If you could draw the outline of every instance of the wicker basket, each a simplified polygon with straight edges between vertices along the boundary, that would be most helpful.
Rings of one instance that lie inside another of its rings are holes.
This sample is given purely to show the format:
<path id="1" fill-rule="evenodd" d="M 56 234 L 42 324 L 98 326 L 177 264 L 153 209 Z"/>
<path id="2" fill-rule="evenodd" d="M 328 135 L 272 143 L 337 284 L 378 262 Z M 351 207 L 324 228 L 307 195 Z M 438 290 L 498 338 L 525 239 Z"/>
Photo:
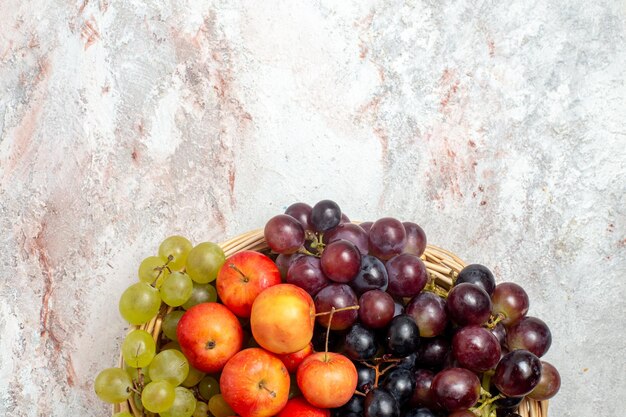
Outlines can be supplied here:
<path id="1" fill-rule="evenodd" d="M 422 258 L 431 277 L 435 279 L 435 283 L 446 290 L 451 287 L 453 279 L 466 264 L 455 255 L 446 250 L 432 245 L 428 245 Z M 243 250 L 266 251 L 270 250 L 265 241 L 262 229 L 257 229 L 238 236 L 220 244 L 227 257 Z M 523 417 L 548 417 L 548 401 L 537 401 L 525 399 L 520 405 L 518 413 Z M 140 326 L 131 326 L 130 331 L 138 328 L 148 331 L 158 343 L 161 331 L 162 317 L 172 309 L 171 307 L 163 310 L 148 323 Z M 128 401 L 113 406 L 113 414 L 122 411 L 128 411 L 136 417 L 149 417 L 155 414 L 139 411 L 131 397 Z M 123 361 L 120 354 L 119 366 L 123 368 Z"/>

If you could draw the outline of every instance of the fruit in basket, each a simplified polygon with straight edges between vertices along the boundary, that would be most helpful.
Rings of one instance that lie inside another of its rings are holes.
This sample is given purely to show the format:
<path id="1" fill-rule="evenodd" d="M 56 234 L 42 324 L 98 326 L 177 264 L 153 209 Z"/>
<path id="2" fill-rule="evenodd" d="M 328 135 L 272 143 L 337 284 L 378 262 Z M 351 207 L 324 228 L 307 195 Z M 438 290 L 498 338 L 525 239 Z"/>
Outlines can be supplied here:
<path id="1" fill-rule="evenodd" d="M 344 309 L 348 307 L 358 305 L 358 300 L 353 290 L 347 284 L 332 284 L 319 291 L 315 297 L 315 307 L 317 312 L 330 312 L 332 308 L 339 309 Z M 337 312 L 333 317 L 331 325 L 331 330 L 345 330 L 355 323 L 358 317 L 358 313 L 356 309 L 346 309 L 345 311 Z M 330 320 L 330 315 L 326 314 L 322 314 L 317 316 L 318 323 L 327 328 Z"/>
<path id="2" fill-rule="evenodd" d="M 241 325 L 234 314 L 223 305 L 216 303 L 203 303 L 195 306 L 186 311 L 178 323 L 177 334 L 180 347 L 192 366 L 201 371 L 209 373 L 219 372 L 230 358 L 242 349 L 243 333 Z"/>
<path id="3" fill-rule="evenodd" d="M 274 216 L 267 223 L 264 230 L 264 234 L 267 244 L 275 253 L 286 254 L 292 254 L 299 250 L 305 242 L 305 236 L 304 229 L 300 223 L 294 218 L 285 214 Z"/>
<path id="4" fill-rule="evenodd" d="M 262 291 L 271 286 L 281 283 L 280 273 L 275 263 L 267 256 L 255 251 L 242 251 L 227 258 L 217 274 L 216 288 L 220 299 L 225 306 L 238 317 L 246 318 L 250 317 L 253 302 Z"/>
<path id="5" fill-rule="evenodd" d="M 542 361 L 542 367 L 541 376 L 538 384 L 528 395 L 528 397 L 537 400 L 546 400 L 552 398 L 560 390 L 561 381 L 559 373 L 555 367 L 548 362 Z"/>
<path id="6" fill-rule="evenodd" d="M 156 344 L 151 334 L 143 330 L 137 329 L 130 332 L 123 341 L 121 348 L 123 358 L 126 365 L 136 368 L 140 368 L 146 366 L 151 362 L 155 355 L 156 349 Z"/>
<path id="7" fill-rule="evenodd" d="M 297 398 L 290 399 L 280 413 L 278 413 L 276 417 L 330 417 L 331 415 L 329 409 L 323 409 L 313 406 L 307 402 L 304 398 L 300 397 L 295 397 Z"/>
<path id="8" fill-rule="evenodd" d="M 523 349 L 528 350 L 540 358 L 547 352 L 551 345 L 552 337 L 549 329 L 545 322 L 537 318 L 528 316 L 523 318 L 515 324 L 511 326 L 507 329 L 507 345 L 510 350 Z"/>
<path id="9" fill-rule="evenodd" d="M 281 360 L 284 364 L 287 370 L 290 374 L 295 372 L 304 359 L 310 355 L 314 353 L 314 351 L 312 343 L 309 343 L 306 347 L 298 351 L 289 354 L 281 355 L 277 355 Z"/>
<path id="10" fill-rule="evenodd" d="M 226 402 L 240 415 L 248 417 L 260 417 L 273 416 L 282 410 L 288 399 L 290 380 L 287 370 L 281 360 L 274 355 L 260 348 L 250 348 L 242 351 L 233 356 L 224 367 L 220 379 L 221 392 Z"/>
<path id="11" fill-rule="evenodd" d="M 196 400 L 193 393 L 189 390 L 185 388 L 181 387 L 175 387 L 175 396 L 174 401 L 172 405 L 169 409 L 165 411 L 160 413 L 160 417 L 191 417 L 195 410 L 196 406 Z"/>
<path id="12" fill-rule="evenodd" d="M 504 355 L 497 366 L 492 380 L 494 384 L 501 393 L 507 396 L 514 397 L 518 397 L 526 395 L 532 391 L 539 383 L 541 375 L 541 362 L 533 353 L 523 350 L 515 350 Z"/>
<path id="13" fill-rule="evenodd" d="M 315 305 L 310 295 L 302 289 L 292 284 L 280 284 L 268 288 L 257 296 L 252 306 L 250 321 L 250 325 L 254 338 L 260 346 L 271 352 L 278 354 L 289 354 L 303 349 L 311 342 L 315 320 Z"/>
<path id="14" fill-rule="evenodd" d="M 161 243 L 158 250 L 159 256 L 167 261 L 167 266 L 172 270 L 180 270 L 185 266 L 188 255 L 192 249 L 192 245 L 190 241 L 184 237 L 176 235 L 167 238 Z"/>
<path id="15" fill-rule="evenodd" d="M 559 390 L 560 378 L 555 368 L 536 357 L 546 352 L 552 339 L 548 327 L 540 320 L 528 316 L 528 296 L 520 286 L 510 283 L 496 284 L 489 269 L 476 263 L 463 268 L 460 260 L 431 245 L 425 252 L 426 237 L 419 225 L 390 218 L 354 225 L 335 203 L 325 199 L 312 207 L 298 202 L 268 222 L 264 234 L 272 253 L 244 251 L 225 258 L 220 246 L 207 242 L 194 246 L 178 235 L 164 240 L 157 256 L 145 258 L 139 269 L 139 283 L 127 290 L 120 301 L 122 315 L 146 329 L 132 331 L 121 347 L 126 368 L 116 375 L 105 370 L 95 383 L 99 397 L 129 401 L 165 417 L 206 416 L 208 412 L 217 417 L 247 416 L 342 417 L 432 417 L 447 412 L 449 416 L 496 415 L 514 416 L 524 395 L 538 399 L 550 398 Z M 159 353 L 150 346 L 159 323 L 163 319 Z M 267 382 L 282 379 L 281 401 Z M 483 373 L 485 390 L 481 390 L 477 374 Z M 222 394 L 214 374 L 221 371 Z M 297 373 L 290 385 L 288 371 Z"/>
<path id="16" fill-rule="evenodd" d="M 453 411 L 467 409 L 475 405 L 480 396 L 480 382 L 475 373 L 463 368 L 448 368 L 438 373 L 432 380 L 431 388 L 434 397 L 437 403 L 448 411 Z"/>
<path id="17" fill-rule="evenodd" d="M 131 394 L 132 381 L 127 372 L 119 368 L 108 368 L 100 372 L 95 379 L 94 386 L 95 391 L 99 398 L 108 403 L 119 403 L 129 398 Z"/>
<path id="18" fill-rule="evenodd" d="M 340 354 L 332 352 L 318 352 L 307 357 L 298 368 L 297 373 L 297 383 L 300 390 L 308 402 L 316 407 L 325 408 L 330 408 L 342 406 L 353 396 L 357 383 L 357 373 L 355 365 L 347 358 Z"/>
<path id="19" fill-rule="evenodd" d="M 119 311 L 123 318 L 130 323 L 136 325 L 142 324 L 147 322 L 156 315 L 159 310 L 161 304 L 161 300 L 158 290 L 145 282 L 138 282 L 127 288 L 122 295 L 119 302 Z"/>
<path id="20" fill-rule="evenodd" d="M 218 272 L 225 260 L 225 256 L 223 251 L 217 244 L 210 242 L 204 242 L 195 246 L 189 253 L 186 260 L 186 271 L 194 282 L 205 284 L 215 280 Z"/>
<path id="21" fill-rule="evenodd" d="M 166 411 L 173 405 L 175 398 L 175 387 L 166 380 L 162 380 L 160 381 L 153 381 L 147 384 L 143 389 L 141 396 L 141 402 L 144 408 L 149 411 L 155 413 L 160 413 Z"/>
<path id="22" fill-rule="evenodd" d="M 148 375 L 152 381 L 156 381 L 165 380 L 169 382 L 174 386 L 178 386 L 187 378 L 189 371 L 189 363 L 186 357 L 179 351 L 175 349 L 168 349 L 157 354 L 148 366 Z"/>

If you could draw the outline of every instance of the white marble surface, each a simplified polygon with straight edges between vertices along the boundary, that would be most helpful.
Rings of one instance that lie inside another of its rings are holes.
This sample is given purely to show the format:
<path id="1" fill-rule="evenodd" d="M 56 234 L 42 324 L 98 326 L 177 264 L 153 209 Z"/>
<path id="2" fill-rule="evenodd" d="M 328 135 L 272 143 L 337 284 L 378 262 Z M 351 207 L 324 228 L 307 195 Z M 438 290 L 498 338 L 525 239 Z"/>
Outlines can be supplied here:
<path id="1" fill-rule="evenodd" d="M 531 295 L 531 314 L 541 317 L 551 326 L 555 342 L 546 357 L 562 371 L 563 391 L 552 401 L 550 416 L 621 416 L 626 395 L 626 302 L 626 196 L 626 7 L 623 1 L 558 0 L 554 1 L 228 1 L 0 0 L 0 416 L 106 416 L 109 408 L 95 398 L 90 383 L 99 369 L 114 364 L 125 326 L 117 311 L 117 297 L 134 279 L 139 260 L 155 251 L 161 238 L 176 231 L 197 241 L 221 240 L 257 226 L 292 202 L 334 198 L 352 218 L 365 220 L 387 215 L 420 222 L 431 241 L 454 251 L 464 258 L 491 266 L 499 279 L 519 282 Z"/>

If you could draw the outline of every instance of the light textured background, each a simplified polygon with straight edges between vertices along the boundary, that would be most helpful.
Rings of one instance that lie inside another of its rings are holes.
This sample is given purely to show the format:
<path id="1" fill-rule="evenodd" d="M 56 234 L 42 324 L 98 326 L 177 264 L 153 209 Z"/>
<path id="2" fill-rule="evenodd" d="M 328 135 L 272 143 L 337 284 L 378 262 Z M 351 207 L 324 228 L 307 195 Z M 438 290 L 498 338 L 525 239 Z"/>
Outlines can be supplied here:
<path id="1" fill-rule="evenodd" d="M 531 313 L 546 320 L 555 339 L 546 359 L 561 369 L 563 389 L 551 406 L 551 416 L 616 416 L 622 414 L 625 396 L 626 296 L 626 193 L 626 6 L 623 1 L 558 0 L 554 1 L 228 1 L 0 0 L 0 416 L 106 416 L 109 407 L 97 400 L 90 385 L 98 370 L 114 364 L 125 326 L 116 309 L 120 292 L 134 280 L 137 265 L 167 234 L 184 233 L 194 241 L 221 240 L 258 226 L 293 202 L 334 198 L 352 218 L 366 220 L 388 215 L 421 223 L 431 242 L 455 251 L 463 258 L 491 266 L 498 279 L 519 282 L 531 295 Z"/>

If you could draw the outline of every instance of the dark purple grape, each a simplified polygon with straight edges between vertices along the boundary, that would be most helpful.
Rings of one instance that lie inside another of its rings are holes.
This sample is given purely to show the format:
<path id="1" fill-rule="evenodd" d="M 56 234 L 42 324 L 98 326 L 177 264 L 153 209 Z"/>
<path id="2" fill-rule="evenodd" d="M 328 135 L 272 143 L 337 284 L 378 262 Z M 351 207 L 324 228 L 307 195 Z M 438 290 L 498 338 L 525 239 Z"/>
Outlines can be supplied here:
<path id="1" fill-rule="evenodd" d="M 369 233 L 369 252 L 380 259 L 387 260 L 401 253 L 406 243 L 406 232 L 402 223 L 395 219 L 386 217 L 378 220 L 371 226 Z"/>
<path id="2" fill-rule="evenodd" d="M 314 351 L 319 352 L 324 352 L 325 350 L 327 328 L 316 322 L 314 329 L 312 340 Z M 336 332 L 330 331 L 328 339 L 329 340 L 328 347 L 329 351 L 335 352 L 339 350 L 343 341 L 343 334 L 340 332 Z M 333 321 L 334 323 L 334 316 Z"/>
<path id="3" fill-rule="evenodd" d="M 414 408 L 405 413 L 403 417 L 437 417 L 430 409 L 426 408 Z"/>
<path id="4" fill-rule="evenodd" d="M 494 402 L 497 408 L 501 410 L 506 410 L 509 412 L 513 412 L 517 411 L 519 405 L 525 397 L 505 397 L 507 396 L 500 398 Z M 493 396 L 500 394 L 496 389 L 491 389 L 490 391 Z"/>
<path id="5" fill-rule="evenodd" d="M 357 387 L 356 389 L 362 392 L 366 392 L 373 388 L 375 381 L 375 369 L 362 365 L 358 363 L 354 363 L 357 370 L 358 381 L 357 382 Z"/>
<path id="6" fill-rule="evenodd" d="M 488 330 L 479 326 L 474 325 L 464 327 L 455 334 L 452 341 L 452 351 L 455 357 L 461 366 L 470 370 L 481 373 L 494 368 L 500 360 L 501 348 L 497 338 Z"/>
<path id="7" fill-rule="evenodd" d="M 541 375 L 541 362 L 538 357 L 532 353 L 525 350 L 516 350 L 510 352 L 503 357 L 497 365 L 492 381 L 498 390 L 504 395 L 512 397 L 518 397 L 526 395 L 532 391 L 538 385 Z"/>
<path id="8" fill-rule="evenodd" d="M 476 414 L 469 410 L 458 410 L 448 415 L 448 417 L 476 417 Z"/>
<path id="9" fill-rule="evenodd" d="M 357 415 L 362 414 L 364 407 L 364 396 L 354 395 L 347 403 L 340 407 L 336 409 L 337 415 L 343 417 L 349 413 L 353 413 Z"/>
<path id="10" fill-rule="evenodd" d="M 507 331 L 507 345 L 510 350 L 523 349 L 528 350 L 540 358 L 550 349 L 552 339 L 551 332 L 546 324 L 538 318 L 528 316 L 523 318 L 515 324 L 509 327 Z"/>
<path id="11" fill-rule="evenodd" d="M 357 294 L 362 294 L 369 290 L 378 289 L 384 291 L 388 288 L 388 275 L 384 264 L 380 260 L 373 256 L 367 255 L 361 256 L 361 262 L 359 271 L 354 279 L 350 282 L 350 286 L 354 289 Z"/>
<path id="12" fill-rule="evenodd" d="M 265 226 L 264 231 L 264 236 L 270 249 L 276 253 L 289 254 L 296 252 L 303 246 L 305 239 L 304 229 L 298 221 L 289 215 L 281 214 L 270 219 Z"/>
<path id="13" fill-rule="evenodd" d="M 375 334 L 373 330 L 367 328 L 359 323 L 355 323 L 348 331 L 345 336 L 344 343 L 345 354 L 352 360 L 364 360 L 371 359 L 376 353 L 378 349 L 375 338 Z"/>
<path id="14" fill-rule="evenodd" d="M 332 283 L 324 274 L 321 267 L 319 258 L 312 256 L 299 255 L 296 259 L 292 261 L 287 273 L 286 282 L 301 287 L 313 297 L 323 288 Z"/>
<path id="15" fill-rule="evenodd" d="M 490 317 L 492 305 L 488 294 L 481 288 L 472 284 L 464 283 L 453 287 L 448 294 L 447 303 L 447 311 L 450 318 L 457 324 L 462 326 L 474 324 L 480 325 L 486 322 Z"/>
<path id="16" fill-rule="evenodd" d="M 355 293 L 348 285 L 342 284 L 331 284 L 320 290 L 315 297 L 315 305 L 317 313 L 326 312 L 330 312 L 333 306 L 336 309 L 358 305 L 358 301 Z M 355 323 L 358 316 L 357 310 L 346 310 L 334 314 L 330 328 L 333 330 L 340 330 L 347 329 Z M 326 314 L 317 316 L 317 322 L 323 326 L 328 327 L 330 318 L 330 314 Z"/>
<path id="17" fill-rule="evenodd" d="M 369 234 L 369 232 L 373 223 L 374 222 L 367 222 L 363 222 L 358 225 L 365 231 L 365 232 Z"/>
<path id="18" fill-rule="evenodd" d="M 455 280 L 455 285 L 463 283 L 468 283 L 477 285 L 486 291 L 490 297 L 492 295 L 496 286 L 494 277 L 491 271 L 485 266 L 478 264 L 472 264 L 468 265 L 460 271 L 456 281 Z"/>
<path id="19" fill-rule="evenodd" d="M 400 415 L 399 406 L 395 398 L 385 390 L 381 388 L 376 388 L 369 391 L 365 397 L 364 406 L 364 417 L 399 417 Z"/>
<path id="20" fill-rule="evenodd" d="M 358 225 L 351 223 L 343 223 L 325 233 L 323 237 L 324 243 L 328 244 L 338 240 L 346 240 L 351 242 L 358 248 L 362 255 L 368 255 L 368 234 Z"/>
<path id="21" fill-rule="evenodd" d="M 492 296 L 491 297 L 493 305 L 493 315 L 502 314 L 505 318 L 501 321 L 505 326 L 509 326 L 515 323 L 525 316 L 529 308 L 529 297 L 523 288 L 515 283 L 505 282 L 497 285 Z"/>
<path id="22" fill-rule="evenodd" d="M 498 340 L 501 346 L 506 346 L 506 343 L 507 331 L 504 325 L 500 322 L 496 324 L 496 325 L 491 331 Z"/>
<path id="23" fill-rule="evenodd" d="M 414 223 L 410 222 L 402 222 L 406 232 L 407 240 L 403 252 L 419 256 L 423 254 L 425 250 L 427 245 L 427 241 L 425 233 L 423 229 L 418 225 Z"/>
<path id="24" fill-rule="evenodd" d="M 420 340 L 419 335 L 419 330 L 415 322 L 411 316 L 404 314 L 402 314 L 393 318 L 389 326 L 386 339 L 388 351 L 397 356 L 405 356 L 411 354 L 418 348 Z"/>
<path id="25" fill-rule="evenodd" d="M 431 292 L 422 292 L 417 295 L 407 304 L 406 313 L 412 316 L 416 322 L 420 330 L 420 336 L 429 338 L 442 334 L 446 328 L 447 322 L 446 303 L 442 298 Z"/>
<path id="26" fill-rule="evenodd" d="M 311 230 L 312 228 L 311 221 L 310 223 L 312 209 L 310 205 L 302 202 L 298 202 L 291 205 L 285 210 L 285 214 L 289 215 L 297 220 L 302 226 L 304 230 Z"/>
<path id="27" fill-rule="evenodd" d="M 404 305 L 396 300 L 394 300 L 394 318 L 399 315 L 404 314 L 405 310 L 405 309 Z"/>
<path id="28" fill-rule="evenodd" d="M 345 283 L 352 281 L 360 270 L 361 260 L 361 255 L 357 247 L 352 243 L 346 240 L 338 240 L 326 246 L 320 258 L 322 270 L 328 278 L 336 282 Z"/>
<path id="29" fill-rule="evenodd" d="M 451 353 L 451 348 L 450 343 L 446 337 L 436 337 L 432 338 L 423 339 L 421 344 L 417 352 L 418 358 L 416 362 L 416 366 L 433 370 L 437 370 L 443 367 L 449 354 Z"/>
<path id="30" fill-rule="evenodd" d="M 416 386 L 413 372 L 408 369 L 397 368 L 393 370 L 388 374 L 385 377 L 382 383 L 382 388 L 394 396 L 400 407 L 402 407 L 411 397 Z"/>
<path id="31" fill-rule="evenodd" d="M 279 254 L 276 259 L 275 263 L 279 270 L 282 279 L 285 280 L 287 279 L 288 270 L 292 262 L 297 258 L 306 256 L 302 254 L 296 253 L 294 254 Z"/>
<path id="32" fill-rule="evenodd" d="M 311 214 L 311 223 L 316 232 L 324 232 L 335 227 L 340 223 L 342 214 L 339 206 L 334 201 L 328 200 L 322 200 L 313 206 Z"/>
<path id="33" fill-rule="evenodd" d="M 449 368 L 438 373 L 433 379 L 431 386 L 434 398 L 439 405 L 449 411 L 463 410 L 474 406 L 478 400 L 480 395 L 480 382 L 475 373 L 463 368 Z"/>
<path id="34" fill-rule="evenodd" d="M 414 371 L 415 388 L 409 401 L 410 407 L 416 407 L 421 406 L 430 408 L 434 408 L 435 402 L 431 390 L 430 390 L 433 379 L 435 375 L 432 371 L 424 369 L 418 369 Z"/>
<path id="35" fill-rule="evenodd" d="M 397 368 L 413 370 L 415 368 L 415 364 L 417 359 L 417 353 L 415 352 L 411 354 L 402 358 L 399 362 L 396 362 L 396 366 Z"/>
<path id="36" fill-rule="evenodd" d="M 529 398 L 541 401 L 552 398 L 559 391 L 561 382 L 560 374 L 556 368 L 548 362 L 542 361 L 542 365 L 541 376 L 538 384 L 528 395 Z"/>
<path id="37" fill-rule="evenodd" d="M 389 280 L 389 284 L 387 290 L 391 295 L 399 297 L 411 297 L 416 295 L 423 289 L 427 282 L 428 277 L 426 268 L 421 259 L 417 256 L 405 253 L 392 257 L 387 261 L 386 266 Z"/>
<path id="38" fill-rule="evenodd" d="M 385 292 L 378 290 L 371 290 L 362 294 L 359 300 L 359 308 L 358 313 L 360 321 L 366 326 L 370 328 L 375 329 L 386 327 L 393 318 L 394 316 L 395 307 L 393 298 Z"/>

